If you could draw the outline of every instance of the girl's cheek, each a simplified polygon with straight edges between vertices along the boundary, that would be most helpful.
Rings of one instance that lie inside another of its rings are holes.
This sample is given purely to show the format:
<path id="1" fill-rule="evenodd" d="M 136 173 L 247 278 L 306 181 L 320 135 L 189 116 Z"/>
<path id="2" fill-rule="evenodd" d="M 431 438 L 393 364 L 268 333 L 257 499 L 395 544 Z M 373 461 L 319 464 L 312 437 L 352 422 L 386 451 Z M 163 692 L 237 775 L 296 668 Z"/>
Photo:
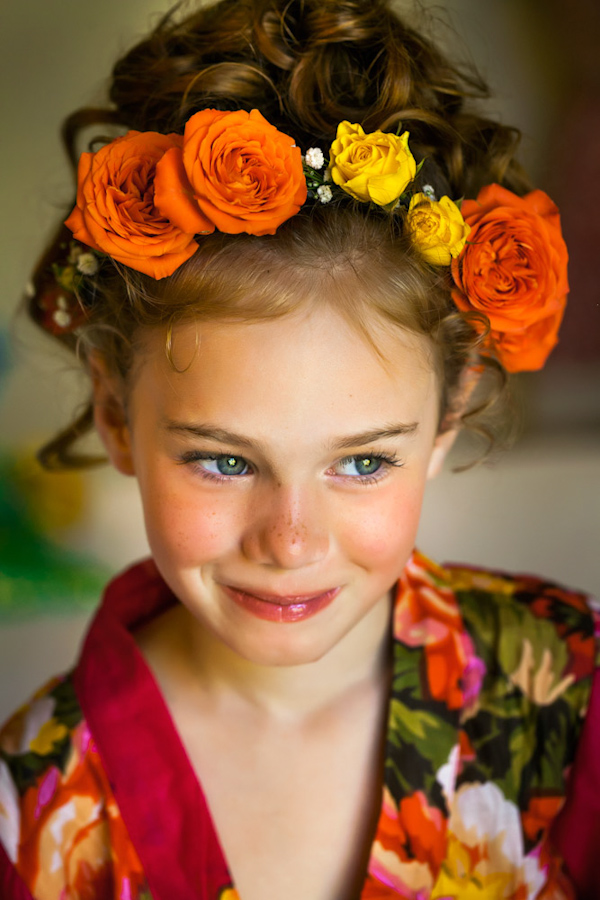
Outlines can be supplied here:
<path id="1" fill-rule="evenodd" d="M 354 547 L 353 555 L 360 555 L 365 565 L 370 561 L 373 566 L 387 561 L 412 550 L 419 524 L 423 495 L 423 486 L 403 485 L 401 489 L 396 490 L 382 502 L 363 506 L 353 515 L 345 518 L 343 529 L 339 536 L 341 544 L 347 548 Z"/>
<path id="2" fill-rule="evenodd" d="M 174 491 L 157 489 L 146 493 L 145 518 L 149 542 L 153 552 L 163 557 L 167 555 L 183 563 L 187 561 L 198 563 L 203 560 L 210 560 L 227 552 L 236 542 L 236 533 L 239 529 L 242 517 L 240 511 L 232 504 L 223 503 L 194 490 Z"/>

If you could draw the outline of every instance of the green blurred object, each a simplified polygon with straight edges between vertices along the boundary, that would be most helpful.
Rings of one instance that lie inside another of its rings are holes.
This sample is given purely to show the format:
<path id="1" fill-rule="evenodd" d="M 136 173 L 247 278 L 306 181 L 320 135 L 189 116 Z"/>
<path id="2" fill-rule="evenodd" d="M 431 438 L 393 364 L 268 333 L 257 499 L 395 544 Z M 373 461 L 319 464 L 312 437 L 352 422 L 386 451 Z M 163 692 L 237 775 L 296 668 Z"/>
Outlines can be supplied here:
<path id="1" fill-rule="evenodd" d="M 52 540 L 51 530 L 47 528 L 48 514 L 40 516 L 39 511 L 56 506 L 63 517 L 64 512 L 55 499 L 60 496 L 60 484 L 49 489 L 45 485 L 44 479 L 62 478 L 60 474 L 45 473 L 28 481 L 22 475 L 33 470 L 30 462 L 23 463 L 23 458 L 5 452 L 0 458 L 0 622 L 21 620 L 44 614 L 67 614 L 91 609 L 98 601 L 110 574 L 103 566 L 63 547 Z M 80 512 L 81 497 L 73 490 L 73 501 Z"/>

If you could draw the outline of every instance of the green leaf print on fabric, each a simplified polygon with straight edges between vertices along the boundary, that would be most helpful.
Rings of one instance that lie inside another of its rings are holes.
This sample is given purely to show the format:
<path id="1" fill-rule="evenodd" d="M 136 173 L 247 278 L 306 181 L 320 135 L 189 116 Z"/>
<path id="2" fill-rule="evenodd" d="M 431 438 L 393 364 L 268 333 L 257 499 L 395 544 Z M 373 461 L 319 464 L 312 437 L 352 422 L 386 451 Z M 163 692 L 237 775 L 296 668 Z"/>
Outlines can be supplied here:
<path id="1" fill-rule="evenodd" d="M 506 797 L 525 809 L 533 795 L 539 792 L 562 794 L 565 788 L 565 770 L 571 761 L 566 748 L 574 746 L 581 722 L 580 711 L 590 684 L 575 681 L 569 666 L 569 646 L 557 628 L 558 617 L 550 619 L 530 608 L 529 603 L 538 599 L 543 593 L 515 595 L 509 590 L 490 593 L 478 590 L 460 591 L 459 601 L 463 619 L 479 655 L 486 663 L 486 672 L 476 709 L 470 711 L 462 725 L 476 753 L 476 760 L 466 766 L 461 779 L 472 780 L 478 778 L 495 781 Z M 582 626 L 582 613 L 555 599 L 552 606 L 561 605 L 563 623 L 568 619 L 573 629 L 580 630 Z"/>
<path id="2" fill-rule="evenodd" d="M 563 674 L 568 661 L 568 648 L 557 632 L 555 624 L 534 614 L 510 594 L 494 594 L 492 603 L 490 595 L 479 591 L 460 592 L 460 609 L 475 645 L 477 653 L 485 662 L 490 678 L 497 678 L 503 674 L 531 700 L 539 704 L 549 703 L 563 692 L 573 679 L 564 678 Z"/>
<path id="3" fill-rule="evenodd" d="M 451 751 L 457 740 L 456 726 L 446 721 L 434 712 L 424 709 L 411 709 L 399 700 L 392 697 L 390 704 L 388 731 L 388 743 L 393 749 L 386 761 L 386 782 L 390 774 L 394 776 L 403 793 L 408 794 L 422 788 L 428 795 L 432 791 L 438 770 L 447 763 Z"/>
<path id="4" fill-rule="evenodd" d="M 71 730 L 82 721 L 83 715 L 78 699 L 75 692 L 72 677 L 69 675 L 57 683 L 57 685 L 51 690 L 50 694 L 55 700 L 56 704 L 54 713 L 54 717 L 61 723 Z"/>
<path id="5" fill-rule="evenodd" d="M 21 796 L 51 767 L 55 767 L 64 775 L 72 750 L 72 731 L 82 719 L 82 713 L 74 691 L 71 677 L 67 677 L 57 682 L 46 694 L 32 701 L 24 718 L 19 710 L 7 725 L 8 730 L 21 734 L 18 739 L 22 746 L 19 751 L 11 753 L 0 747 L 0 757 L 4 760 L 10 771 L 17 790 Z"/>
<path id="6" fill-rule="evenodd" d="M 396 642 L 394 649 L 394 667 L 392 689 L 394 696 L 401 697 L 408 703 L 421 702 L 422 689 L 421 676 L 419 670 L 422 659 L 422 647 L 409 648 Z"/>

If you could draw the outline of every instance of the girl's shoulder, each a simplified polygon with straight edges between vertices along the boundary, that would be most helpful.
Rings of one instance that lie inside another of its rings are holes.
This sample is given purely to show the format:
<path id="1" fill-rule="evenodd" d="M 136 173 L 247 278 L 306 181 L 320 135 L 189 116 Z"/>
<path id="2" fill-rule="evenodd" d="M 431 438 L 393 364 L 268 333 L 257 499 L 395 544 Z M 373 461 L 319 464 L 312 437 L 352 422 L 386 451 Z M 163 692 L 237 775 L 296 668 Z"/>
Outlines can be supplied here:
<path id="1" fill-rule="evenodd" d="M 439 566 L 416 552 L 406 567 L 399 584 L 393 619 L 396 675 L 394 685 L 399 700 L 439 723 L 438 733 L 447 732 L 448 753 L 459 741 L 461 783 L 495 781 L 510 800 L 526 806 L 532 798 L 554 793 L 558 802 L 564 797 L 567 771 L 573 762 L 592 695 L 600 690 L 598 651 L 599 618 L 594 605 L 582 592 L 569 590 L 544 579 L 526 575 L 514 575 L 468 566 Z M 443 754 L 442 741 L 424 741 L 423 755 Z"/>
<path id="2" fill-rule="evenodd" d="M 600 717 L 600 685 L 597 648 L 598 618 L 593 605 L 583 593 L 563 588 L 546 579 L 459 565 L 439 566 L 416 552 L 408 563 L 399 582 L 393 617 L 394 669 L 385 773 L 386 794 L 394 823 L 424 809 L 431 822 L 436 821 L 439 842 L 437 896 L 458 896 L 471 875 L 490 887 L 507 872 L 512 870 L 515 884 L 530 884 L 523 896 L 537 896 L 540 886 L 559 876 L 561 857 L 567 860 L 577 886 L 593 884 L 600 810 L 595 808 L 590 785 L 600 784 L 600 760 L 596 751 Z M 376 860 L 389 872 L 389 861 Z M 389 813 L 383 824 L 391 827 Z"/>
<path id="3" fill-rule="evenodd" d="M 425 592 L 434 591 L 438 597 L 438 608 L 451 609 L 456 617 L 454 627 L 466 634 L 489 664 L 486 669 L 503 673 L 524 689 L 526 676 L 541 668 L 547 675 L 538 678 L 535 695 L 537 702 L 548 702 L 553 692 L 548 677 L 551 670 L 559 680 L 566 679 L 569 684 L 591 678 L 600 661 L 600 604 L 586 593 L 565 587 L 549 579 L 527 574 L 511 574 L 503 571 L 453 563 L 439 566 L 416 552 L 407 568 L 409 584 L 421 581 Z"/>
<path id="4" fill-rule="evenodd" d="M 107 889 L 118 878 L 137 879 L 139 888 L 142 880 L 142 871 L 126 832 L 107 777 L 75 692 L 72 673 L 50 681 L 10 718 L 0 731 L 0 849 L 4 849 L 4 860 L 0 857 L 0 884 L 16 885 L 14 897 L 27 896 L 22 890 L 24 884 L 35 897 L 42 885 L 46 896 L 60 896 L 66 885 L 83 887 Z"/>
<path id="5" fill-rule="evenodd" d="M 595 600 L 584 592 L 565 587 L 549 579 L 527 574 L 513 574 L 461 565 L 446 566 L 449 584 L 455 595 L 465 629 L 485 657 L 494 659 L 499 669 L 537 705 L 548 705 L 572 685 L 589 685 L 600 660 L 600 608 Z M 585 693 L 578 694 L 582 712 L 587 705 Z"/>

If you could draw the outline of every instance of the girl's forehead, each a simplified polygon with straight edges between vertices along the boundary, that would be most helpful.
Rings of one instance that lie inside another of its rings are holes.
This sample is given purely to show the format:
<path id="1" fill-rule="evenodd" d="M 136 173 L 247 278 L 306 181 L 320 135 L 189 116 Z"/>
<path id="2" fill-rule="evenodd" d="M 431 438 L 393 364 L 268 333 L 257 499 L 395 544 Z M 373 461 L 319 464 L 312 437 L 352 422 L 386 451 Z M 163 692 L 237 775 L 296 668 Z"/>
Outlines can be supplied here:
<path id="1" fill-rule="evenodd" d="M 249 360 L 254 359 L 262 369 L 271 361 L 291 358 L 310 362 L 312 357 L 354 359 L 357 370 L 360 365 L 379 368 L 393 376 L 394 370 L 410 368 L 415 376 L 422 377 L 436 371 L 434 350 L 431 340 L 383 319 L 375 313 L 358 323 L 324 302 L 304 307 L 291 313 L 265 319 L 215 319 L 207 321 L 200 318 L 187 318 L 172 326 L 147 329 L 140 335 L 137 364 L 143 365 L 151 360 L 174 373 L 181 373 L 208 361 L 233 366 L 240 355 Z"/>
<path id="2" fill-rule="evenodd" d="M 433 430 L 437 425 L 439 393 L 426 339 L 390 328 L 382 330 L 376 346 L 335 312 L 324 307 L 302 315 L 287 316 L 260 322 L 188 321 L 175 327 L 171 336 L 170 360 L 165 352 L 165 330 L 157 329 L 147 335 L 146 350 L 132 394 L 133 406 L 139 411 L 145 406 L 154 406 L 160 419 L 172 421 L 204 419 L 231 429 L 233 424 L 251 435 L 268 428 L 288 431 L 301 443 L 308 439 L 308 432 L 325 440 L 330 433 L 355 433 L 388 423 L 427 421 Z"/>

